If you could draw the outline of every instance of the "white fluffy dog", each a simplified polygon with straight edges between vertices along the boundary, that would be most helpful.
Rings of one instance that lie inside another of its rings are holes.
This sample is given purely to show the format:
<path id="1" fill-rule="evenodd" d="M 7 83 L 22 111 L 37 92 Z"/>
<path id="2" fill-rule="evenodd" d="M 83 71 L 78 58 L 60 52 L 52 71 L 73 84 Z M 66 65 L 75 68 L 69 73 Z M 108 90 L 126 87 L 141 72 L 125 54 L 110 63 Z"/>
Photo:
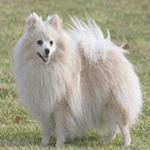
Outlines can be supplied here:
<path id="1" fill-rule="evenodd" d="M 109 33 L 107 38 L 105 39 L 101 30 L 95 22 L 90 18 L 86 24 L 77 19 L 71 19 L 73 24 L 71 28 L 67 31 L 64 31 L 62 27 L 62 22 L 58 15 L 49 16 L 45 22 L 36 13 L 32 13 L 26 20 L 26 31 L 15 46 L 13 54 L 14 56 L 14 66 L 13 68 L 19 96 L 21 103 L 28 107 L 30 113 L 38 119 L 41 123 L 42 135 L 42 145 L 48 145 L 52 132 L 56 132 L 56 146 L 62 145 L 65 140 L 66 135 L 77 136 L 83 131 L 86 131 L 92 129 L 101 129 L 106 126 L 111 131 L 110 138 L 114 139 L 116 135 L 118 126 L 120 129 L 124 137 L 124 145 L 126 146 L 130 145 L 131 139 L 129 129 L 138 117 L 141 111 L 142 105 L 141 90 L 139 80 L 134 71 L 132 64 L 125 58 L 124 53 L 126 51 L 112 43 Z"/>

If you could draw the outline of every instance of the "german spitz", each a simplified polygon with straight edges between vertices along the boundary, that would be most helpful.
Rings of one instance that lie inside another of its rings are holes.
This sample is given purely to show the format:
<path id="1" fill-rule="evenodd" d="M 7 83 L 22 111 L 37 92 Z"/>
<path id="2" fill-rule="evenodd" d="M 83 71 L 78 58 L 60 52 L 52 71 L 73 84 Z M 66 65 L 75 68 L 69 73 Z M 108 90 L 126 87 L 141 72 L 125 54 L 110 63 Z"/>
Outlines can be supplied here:
<path id="1" fill-rule="evenodd" d="M 28 107 L 29 112 L 39 120 L 41 124 L 42 134 L 42 140 L 41 144 L 45 146 L 45 145 L 49 144 L 50 138 L 54 132 L 56 136 L 56 146 L 60 146 L 64 143 L 66 136 L 81 136 L 83 131 L 94 129 L 102 130 L 105 126 L 109 132 L 109 139 L 115 139 L 117 132 L 117 128 L 121 130 L 124 138 L 124 145 L 127 146 L 131 144 L 131 139 L 129 129 L 138 118 L 142 108 L 142 98 L 139 80 L 134 71 L 133 65 L 130 63 L 124 55 L 126 51 L 121 46 L 119 47 L 111 41 L 109 30 L 107 38 L 105 38 L 99 26 L 91 19 L 87 19 L 87 23 L 71 17 L 71 24 L 67 30 L 63 29 L 61 18 L 56 14 L 47 17 L 47 21 L 42 21 L 42 17 L 38 16 L 36 13 L 32 13 L 26 20 L 26 28 L 25 32 L 16 45 L 13 52 L 14 59 L 13 70 L 20 100 L 22 104 Z"/>

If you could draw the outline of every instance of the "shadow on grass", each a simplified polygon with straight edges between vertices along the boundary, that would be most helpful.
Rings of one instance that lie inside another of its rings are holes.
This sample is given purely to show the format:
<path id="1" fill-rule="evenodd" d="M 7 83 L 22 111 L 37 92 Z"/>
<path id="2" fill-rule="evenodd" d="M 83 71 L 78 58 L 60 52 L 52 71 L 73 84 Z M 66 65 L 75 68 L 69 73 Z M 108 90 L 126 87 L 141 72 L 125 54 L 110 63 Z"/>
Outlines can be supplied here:
<path id="1" fill-rule="evenodd" d="M 122 145 L 122 143 L 119 143 L 121 142 L 117 140 L 117 142 L 113 141 L 107 141 L 109 142 L 102 141 L 101 137 L 97 134 L 92 132 L 89 133 L 91 134 L 84 134 L 82 137 L 78 138 L 80 137 L 73 138 L 75 139 L 66 138 L 66 143 L 65 141 L 64 146 L 70 146 L 82 148 L 90 147 L 94 148 L 99 147 L 103 147 L 107 146 L 112 145 L 119 147 L 123 146 Z M 29 146 L 29 145 L 41 147 L 41 142 L 42 138 L 41 134 L 33 132 L 34 133 L 27 133 L 27 132 L 22 135 L 17 133 L 15 135 L 14 133 L 12 138 L 6 137 L 0 137 L 2 139 L 0 144 L 5 147 L 6 146 L 13 146 L 17 147 L 22 146 Z M 52 137 L 51 137 L 50 143 L 51 144 L 46 147 L 53 148 L 54 148 L 56 143 L 56 138 Z"/>
<path id="2" fill-rule="evenodd" d="M 103 141 L 101 137 L 96 133 L 94 132 L 90 132 L 90 134 L 85 134 L 81 137 L 79 139 L 79 137 L 72 139 L 68 138 L 65 143 L 65 145 L 68 145 L 78 147 L 83 147 L 87 148 L 85 147 L 91 147 L 93 148 L 96 147 L 94 148 L 99 147 L 103 147 L 108 145 L 112 145 L 112 144 L 116 146 L 119 146 L 120 147 L 122 143 L 117 142 L 113 141 L 114 142 L 110 141 Z"/>

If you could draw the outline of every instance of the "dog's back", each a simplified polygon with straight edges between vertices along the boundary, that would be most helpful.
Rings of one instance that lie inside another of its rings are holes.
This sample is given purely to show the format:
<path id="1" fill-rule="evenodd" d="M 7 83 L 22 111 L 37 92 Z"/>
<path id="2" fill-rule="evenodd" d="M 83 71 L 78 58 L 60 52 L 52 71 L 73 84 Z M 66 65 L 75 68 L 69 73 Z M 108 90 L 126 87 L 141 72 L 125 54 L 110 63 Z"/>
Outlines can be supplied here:
<path id="1" fill-rule="evenodd" d="M 82 59 L 81 85 L 82 89 L 83 103 L 83 113 L 88 127 L 96 127 L 100 125 L 108 125 L 112 133 L 112 137 L 114 137 L 116 133 L 117 125 L 118 125 L 123 133 L 125 141 L 123 145 L 130 145 L 130 139 L 129 128 L 135 121 L 138 117 L 141 111 L 142 105 L 142 99 L 140 86 L 138 77 L 135 73 L 131 63 L 125 58 L 124 53 L 126 51 L 111 42 L 110 35 L 108 31 L 108 36 L 105 40 L 101 30 L 96 23 L 92 20 L 88 20 L 88 23 L 86 24 L 81 21 L 77 19 L 72 19 L 73 25 L 72 30 L 69 31 L 69 33 L 74 39 L 78 43 L 79 49 Z"/>

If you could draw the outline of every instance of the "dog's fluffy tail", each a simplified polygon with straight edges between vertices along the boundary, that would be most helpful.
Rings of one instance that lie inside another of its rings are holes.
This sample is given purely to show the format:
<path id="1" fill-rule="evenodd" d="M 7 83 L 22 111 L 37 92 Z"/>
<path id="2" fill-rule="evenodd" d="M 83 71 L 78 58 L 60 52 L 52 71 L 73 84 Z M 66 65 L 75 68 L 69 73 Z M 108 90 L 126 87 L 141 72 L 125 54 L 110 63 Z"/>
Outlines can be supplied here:
<path id="1" fill-rule="evenodd" d="M 108 29 L 107 31 L 108 36 L 105 39 L 103 33 L 100 28 L 96 23 L 95 21 L 90 18 L 87 19 L 87 23 L 86 24 L 82 21 L 76 18 L 74 18 L 70 17 L 72 22 L 72 25 L 69 24 L 69 25 L 71 28 L 68 32 L 71 37 L 78 43 L 80 43 L 81 48 L 83 48 L 85 53 L 85 57 L 90 61 L 96 61 L 98 57 L 98 53 L 99 54 L 105 59 L 106 57 L 107 51 L 112 50 L 118 51 L 117 52 L 122 54 L 125 52 L 126 52 L 122 47 L 123 45 L 119 47 L 114 44 L 111 40 L 110 33 Z"/>

